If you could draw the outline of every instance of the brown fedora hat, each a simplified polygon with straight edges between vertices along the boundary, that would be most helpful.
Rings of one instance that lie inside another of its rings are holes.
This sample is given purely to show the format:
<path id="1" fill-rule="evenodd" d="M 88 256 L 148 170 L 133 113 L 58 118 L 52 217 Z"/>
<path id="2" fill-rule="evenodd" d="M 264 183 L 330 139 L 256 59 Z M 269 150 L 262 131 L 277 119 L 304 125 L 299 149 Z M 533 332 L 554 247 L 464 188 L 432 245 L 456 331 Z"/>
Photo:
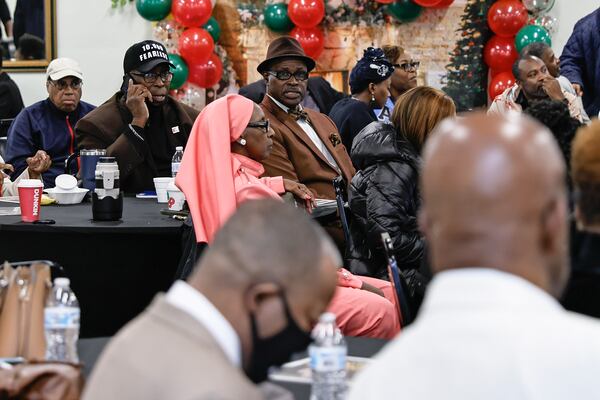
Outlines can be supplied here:
<path id="1" fill-rule="evenodd" d="M 257 66 L 257 71 L 261 74 L 267 70 L 270 64 L 285 59 L 299 59 L 305 63 L 309 72 L 314 68 L 316 64 L 314 60 L 307 56 L 299 42 L 294 38 L 287 36 L 283 36 L 272 41 L 269 45 L 267 52 L 266 59 Z"/>

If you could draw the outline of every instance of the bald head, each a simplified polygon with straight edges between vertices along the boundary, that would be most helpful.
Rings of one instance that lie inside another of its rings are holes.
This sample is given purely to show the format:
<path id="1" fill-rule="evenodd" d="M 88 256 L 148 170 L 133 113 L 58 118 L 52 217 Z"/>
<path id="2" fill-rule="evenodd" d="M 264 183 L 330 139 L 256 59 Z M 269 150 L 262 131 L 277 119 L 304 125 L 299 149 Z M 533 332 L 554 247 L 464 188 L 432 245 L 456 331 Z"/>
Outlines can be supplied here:
<path id="1" fill-rule="evenodd" d="M 202 293 L 230 323 L 240 338 L 244 367 L 250 375 L 256 378 L 253 367 L 255 360 L 274 361 L 269 355 L 260 353 L 270 349 L 256 348 L 257 340 L 266 340 L 286 331 L 286 327 L 296 326 L 307 335 L 329 303 L 335 291 L 337 280 L 336 267 L 341 266 L 341 258 L 336 248 L 326 234 L 306 213 L 276 200 L 246 201 L 220 230 L 212 244 L 203 255 L 188 283 Z M 287 351 L 303 351 L 291 342 L 282 348 L 278 348 L 277 365 L 287 360 Z"/>
<path id="2" fill-rule="evenodd" d="M 433 269 L 437 271 L 453 268 L 486 267 L 502 270 L 524 277 L 551 293 L 559 295 L 566 277 L 566 206 L 564 182 L 565 167 L 557 145 L 550 132 L 534 120 L 516 114 L 508 116 L 488 116 L 481 114 L 472 114 L 463 118 L 443 121 L 434 132 L 424 151 L 424 164 L 422 178 L 423 202 L 421 225 L 431 245 Z"/>

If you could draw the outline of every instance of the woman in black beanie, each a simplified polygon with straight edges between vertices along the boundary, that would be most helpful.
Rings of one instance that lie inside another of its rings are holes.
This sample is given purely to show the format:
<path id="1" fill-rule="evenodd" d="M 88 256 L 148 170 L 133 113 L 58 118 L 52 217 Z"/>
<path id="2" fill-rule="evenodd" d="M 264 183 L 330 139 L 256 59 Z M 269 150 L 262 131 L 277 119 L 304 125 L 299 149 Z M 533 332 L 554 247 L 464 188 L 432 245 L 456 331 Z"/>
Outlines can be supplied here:
<path id="1" fill-rule="evenodd" d="M 370 47 L 365 50 L 363 56 L 351 71 L 349 82 L 352 96 L 338 101 L 330 111 L 329 115 L 338 128 L 344 145 L 350 154 L 353 139 L 363 128 L 373 121 L 378 121 L 373 109 L 382 109 L 389 95 L 390 79 L 394 69 L 391 63 L 387 60 L 383 51 L 379 48 Z"/>

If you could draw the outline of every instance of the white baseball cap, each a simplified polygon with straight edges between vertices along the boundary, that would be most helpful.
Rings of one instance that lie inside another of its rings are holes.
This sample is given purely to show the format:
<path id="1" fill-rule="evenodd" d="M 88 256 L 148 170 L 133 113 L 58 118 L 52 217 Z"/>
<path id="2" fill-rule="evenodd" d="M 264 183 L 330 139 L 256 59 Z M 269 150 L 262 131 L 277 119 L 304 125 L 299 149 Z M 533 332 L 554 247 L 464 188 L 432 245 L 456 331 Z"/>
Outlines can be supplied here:
<path id="1" fill-rule="evenodd" d="M 57 58 L 52 61 L 48 66 L 46 73 L 46 77 L 51 79 L 55 81 L 63 78 L 69 76 L 73 76 L 83 81 L 83 74 L 79 65 L 77 61 L 69 58 Z"/>

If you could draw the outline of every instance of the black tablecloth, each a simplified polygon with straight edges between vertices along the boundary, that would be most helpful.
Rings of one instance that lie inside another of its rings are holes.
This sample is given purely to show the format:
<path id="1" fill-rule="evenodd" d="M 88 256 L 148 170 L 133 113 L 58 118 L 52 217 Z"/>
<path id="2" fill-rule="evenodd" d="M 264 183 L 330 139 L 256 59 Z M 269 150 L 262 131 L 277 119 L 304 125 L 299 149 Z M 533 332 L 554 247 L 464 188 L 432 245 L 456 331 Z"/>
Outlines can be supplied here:
<path id="1" fill-rule="evenodd" d="M 40 218 L 56 220 L 54 225 L 40 225 L 20 222 L 20 216 L 0 216 L 0 260 L 17 261 L 37 259 L 46 259 L 54 261 L 62 265 L 71 281 L 71 285 L 79 301 L 81 310 L 81 337 L 112 336 L 122 326 L 145 308 L 157 292 L 167 290 L 171 283 L 181 255 L 181 222 L 160 214 L 159 210 L 167 204 L 158 204 L 155 199 L 140 199 L 125 197 L 124 202 L 123 220 L 114 222 L 92 222 L 91 203 L 59 206 L 42 206 Z M 13 207 L 17 205 L 0 201 L 0 207 Z"/>
<path id="2" fill-rule="evenodd" d="M 160 214 L 161 209 L 167 208 L 167 204 L 157 203 L 156 199 L 138 199 L 134 197 L 125 197 L 123 207 L 123 218 L 119 221 L 92 221 L 91 201 L 73 205 L 56 205 L 42 206 L 40 216 L 42 220 L 53 219 L 56 223 L 51 225 L 35 224 L 21 222 L 21 215 L 11 216 L 0 216 L 0 231 L 15 232 L 46 232 L 50 233 L 61 232 L 80 233 L 84 234 L 95 233 L 126 233 L 161 234 L 165 232 L 177 233 L 181 225 L 181 222 Z M 2 201 L 0 197 L 0 207 L 14 207 L 19 205 Z"/>
<path id="3" fill-rule="evenodd" d="M 78 350 L 80 361 L 83 365 L 85 377 L 88 377 L 92 370 L 100 354 L 110 338 L 92 338 L 90 339 L 81 339 L 78 343 Z M 347 337 L 346 339 L 348 346 L 348 355 L 359 357 L 366 357 L 370 358 L 380 351 L 387 342 L 386 340 L 378 339 L 365 338 Z M 282 386 L 293 393 L 295 400 L 310 399 L 310 385 L 306 384 L 275 382 L 275 384 Z M 297 357 L 306 357 L 306 354 L 302 354 Z"/>

